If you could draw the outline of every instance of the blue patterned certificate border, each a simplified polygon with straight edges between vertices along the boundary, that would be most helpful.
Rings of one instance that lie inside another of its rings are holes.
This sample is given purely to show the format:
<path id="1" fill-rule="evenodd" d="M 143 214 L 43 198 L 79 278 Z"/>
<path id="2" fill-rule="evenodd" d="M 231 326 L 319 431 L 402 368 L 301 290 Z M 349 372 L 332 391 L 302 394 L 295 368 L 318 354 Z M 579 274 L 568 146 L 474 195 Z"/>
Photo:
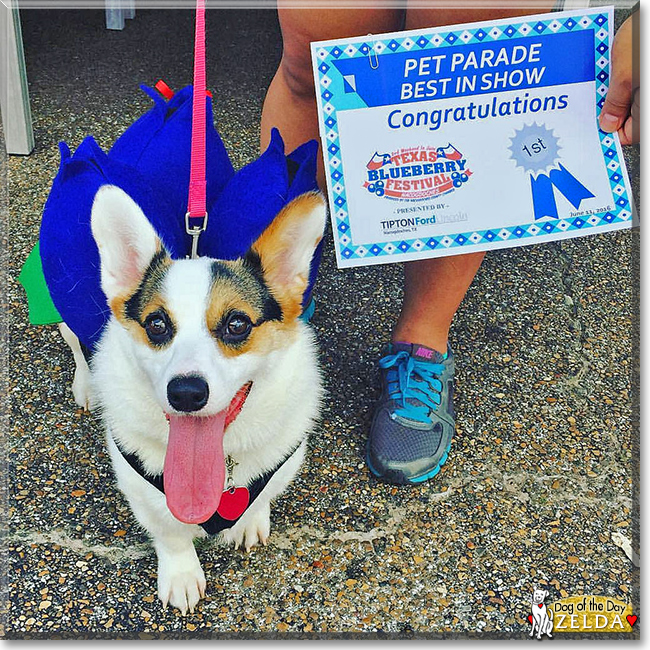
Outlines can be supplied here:
<path id="1" fill-rule="evenodd" d="M 524 245 L 561 237 L 579 236 L 600 230 L 611 230 L 631 226 L 633 217 L 628 178 L 618 139 L 598 130 L 602 150 L 613 195 L 614 210 L 583 217 L 547 219 L 539 223 L 527 223 L 512 227 L 462 232 L 456 234 L 409 239 L 401 239 L 380 243 L 355 243 L 350 223 L 339 137 L 338 112 L 348 99 L 341 95 L 335 96 L 330 75 L 335 61 L 393 53 L 443 49 L 453 46 L 505 41 L 515 38 L 592 30 L 594 34 L 594 53 L 596 88 L 596 103 L 600 112 L 607 92 L 610 69 L 609 54 L 613 29 L 613 9 L 606 7 L 493 22 L 454 27 L 446 31 L 442 29 L 371 36 L 344 41 L 316 43 L 312 44 L 326 173 L 328 180 L 334 237 L 340 266 L 381 263 L 483 250 L 490 248 Z"/>

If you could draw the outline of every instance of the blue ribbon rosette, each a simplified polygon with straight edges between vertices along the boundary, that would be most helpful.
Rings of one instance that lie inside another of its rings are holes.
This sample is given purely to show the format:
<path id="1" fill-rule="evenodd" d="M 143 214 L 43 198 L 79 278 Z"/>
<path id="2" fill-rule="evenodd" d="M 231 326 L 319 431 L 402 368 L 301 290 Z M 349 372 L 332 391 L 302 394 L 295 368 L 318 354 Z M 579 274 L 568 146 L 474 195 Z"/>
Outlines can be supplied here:
<path id="1" fill-rule="evenodd" d="M 97 190 L 104 184 L 118 185 L 139 204 L 173 258 L 183 258 L 190 253 L 191 239 L 185 228 L 190 162 L 192 87 L 188 86 L 166 101 L 146 86 L 142 88 L 154 101 L 153 107 L 130 126 L 116 141 L 108 154 L 89 135 L 72 154 L 67 144 L 60 143 L 61 162 L 44 209 L 39 240 L 42 270 L 50 297 L 25 286 L 29 301 L 50 299 L 56 311 L 87 348 L 94 349 L 111 314 L 100 284 L 99 254 L 90 227 L 91 208 Z M 279 130 L 273 129 L 269 146 L 257 159 L 235 172 L 225 147 L 214 126 L 211 99 L 207 98 L 206 201 L 209 217 L 206 230 L 199 239 L 199 255 L 234 260 L 245 253 L 285 205 L 300 194 L 317 189 L 316 172 L 317 141 L 309 141 L 286 156 Z M 310 303 L 322 251 L 322 242 L 313 257 L 309 285 L 304 295 L 303 307 Z"/>
<path id="2" fill-rule="evenodd" d="M 512 137 L 510 148 L 513 160 L 526 171 L 530 172 L 530 182 L 535 220 L 546 218 L 559 218 L 555 190 L 565 197 L 575 208 L 579 210 L 582 200 L 595 197 L 565 166 L 558 162 L 560 149 L 558 139 L 550 129 L 535 123 L 523 127 Z"/>
<path id="3" fill-rule="evenodd" d="M 547 217 L 558 218 L 558 213 L 554 190 L 555 188 L 578 210 L 582 201 L 595 196 L 562 165 L 558 163 L 558 167 L 547 174 L 541 173 L 536 177 L 530 176 L 535 220 Z"/>

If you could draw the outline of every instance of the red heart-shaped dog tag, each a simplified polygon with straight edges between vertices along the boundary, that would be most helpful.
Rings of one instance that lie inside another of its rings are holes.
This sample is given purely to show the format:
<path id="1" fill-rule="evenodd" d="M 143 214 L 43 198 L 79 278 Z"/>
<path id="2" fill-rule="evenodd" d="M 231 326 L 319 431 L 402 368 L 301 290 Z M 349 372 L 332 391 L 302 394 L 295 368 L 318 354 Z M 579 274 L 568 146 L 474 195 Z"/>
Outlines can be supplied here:
<path id="1" fill-rule="evenodd" d="M 225 490 L 222 495 L 217 511 L 218 514 L 225 519 L 231 521 L 238 519 L 244 512 L 248 506 L 250 501 L 249 490 L 245 487 L 238 487 Z"/>

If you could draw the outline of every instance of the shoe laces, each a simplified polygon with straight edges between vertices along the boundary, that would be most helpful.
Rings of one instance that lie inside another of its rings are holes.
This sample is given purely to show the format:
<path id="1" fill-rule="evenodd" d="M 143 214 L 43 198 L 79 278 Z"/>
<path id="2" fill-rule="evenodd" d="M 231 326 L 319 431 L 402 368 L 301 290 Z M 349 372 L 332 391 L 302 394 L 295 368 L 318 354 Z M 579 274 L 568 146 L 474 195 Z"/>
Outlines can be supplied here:
<path id="1" fill-rule="evenodd" d="M 408 419 L 427 424 L 431 422 L 430 412 L 436 411 L 441 402 L 442 382 L 439 377 L 444 371 L 444 364 L 415 360 L 407 351 L 402 351 L 382 357 L 379 362 L 380 367 L 388 370 L 387 377 L 389 397 L 402 405 L 391 414 L 391 417 L 400 416 Z"/>

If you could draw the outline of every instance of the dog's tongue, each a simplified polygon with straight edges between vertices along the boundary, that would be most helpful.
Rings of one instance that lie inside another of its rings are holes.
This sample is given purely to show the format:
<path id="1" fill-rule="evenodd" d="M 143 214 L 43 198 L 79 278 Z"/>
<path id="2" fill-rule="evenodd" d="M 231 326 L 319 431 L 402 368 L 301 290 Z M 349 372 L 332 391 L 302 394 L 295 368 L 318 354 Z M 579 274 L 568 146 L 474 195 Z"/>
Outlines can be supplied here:
<path id="1" fill-rule="evenodd" d="M 175 517 L 182 522 L 190 524 L 204 523 L 217 511 L 224 487 L 225 473 L 225 465 L 223 447 L 223 439 L 227 413 L 227 409 L 214 415 L 205 417 L 181 416 L 169 415 L 169 436 L 164 468 L 164 489 L 168 508 Z"/>

